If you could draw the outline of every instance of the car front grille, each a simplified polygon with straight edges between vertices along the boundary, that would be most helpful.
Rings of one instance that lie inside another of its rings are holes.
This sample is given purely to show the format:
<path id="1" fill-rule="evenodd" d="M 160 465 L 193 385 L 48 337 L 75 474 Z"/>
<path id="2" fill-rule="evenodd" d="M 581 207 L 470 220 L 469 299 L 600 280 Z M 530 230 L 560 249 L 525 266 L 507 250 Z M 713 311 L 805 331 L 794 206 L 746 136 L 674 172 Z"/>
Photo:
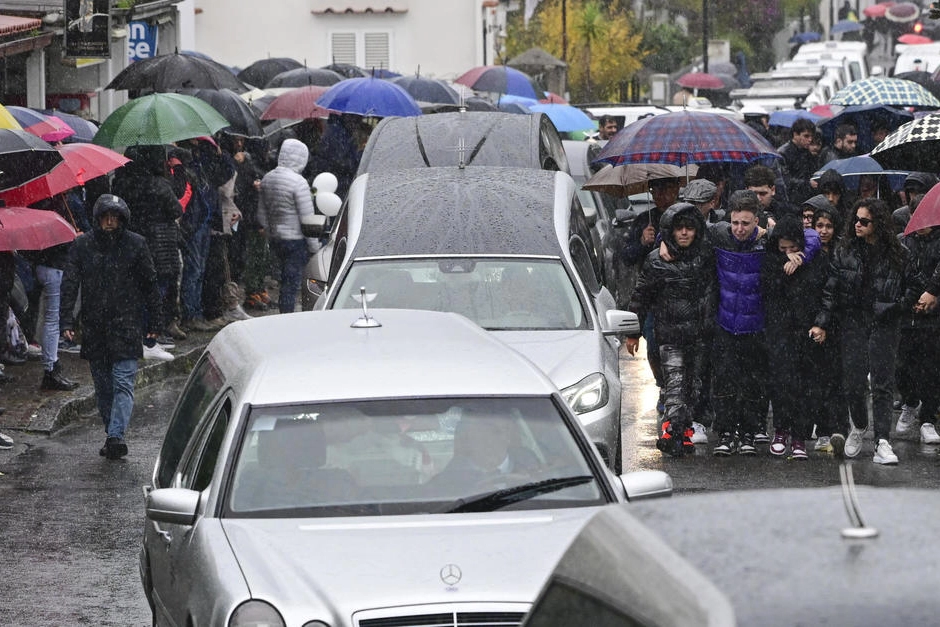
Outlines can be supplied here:
<path id="1" fill-rule="evenodd" d="M 519 627 L 526 613 L 522 612 L 492 611 L 464 612 L 456 611 L 452 612 L 417 614 L 402 616 L 388 616 L 380 618 L 363 619 L 358 621 L 358 627 Z"/>

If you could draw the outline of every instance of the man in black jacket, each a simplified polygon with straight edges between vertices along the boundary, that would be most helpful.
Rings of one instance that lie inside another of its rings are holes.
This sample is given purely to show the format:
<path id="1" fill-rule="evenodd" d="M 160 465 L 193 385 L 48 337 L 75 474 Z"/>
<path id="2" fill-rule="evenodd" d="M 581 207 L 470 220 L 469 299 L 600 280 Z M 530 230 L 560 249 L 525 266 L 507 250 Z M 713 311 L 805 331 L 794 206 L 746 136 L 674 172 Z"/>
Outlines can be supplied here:
<path id="1" fill-rule="evenodd" d="M 810 181 L 817 168 L 817 158 L 809 151 L 809 147 L 812 142 L 816 132 L 816 127 L 809 119 L 801 118 L 795 121 L 791 128 L 791 139 L 777 150 L 783 158 L 785 168 L 784 177 L 789 202 L 798 205 L 817 192 L 812 188 Z"/>
<path id="2" fill-rule="evenodd" d="M 70 249 L 62 284 L 60 328 L 65 339 L 72 341 L 74 337 L 74 320 L 72 314 L 80 289 L 82 293 L 81 320 L 82 335 L 81 357 L 89 361 L 97 399 L 98 409 L 106 428 L 107 439 L 99 454 L 110 459 L 119 459 L 128 453 L 125 434 L 133 408 L 137 360 L 143 356 L 142 341 L 145 309 L 150 326 L 145 341 L 151 345 L 155 342 L 160 299 L 153 262 L 145 238 L 126 229 L 130 216 L 128 205 L 119 197 L 105 193 L 95 202 L 93 214 L 96 225 L 92 232 L 83 234 L 77 238 Z"/>

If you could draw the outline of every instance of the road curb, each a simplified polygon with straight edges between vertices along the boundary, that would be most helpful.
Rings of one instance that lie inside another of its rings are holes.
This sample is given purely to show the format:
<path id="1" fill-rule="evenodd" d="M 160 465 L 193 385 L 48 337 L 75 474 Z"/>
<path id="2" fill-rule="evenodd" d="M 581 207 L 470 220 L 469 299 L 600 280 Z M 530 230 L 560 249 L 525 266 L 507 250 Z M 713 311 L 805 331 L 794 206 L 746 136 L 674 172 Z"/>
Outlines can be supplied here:
<path id="1" fill-rule="evenodd" d="M 71 395 L 53 398 L 44 403 L 30 416 L 26 431 L 48 435 L 76 420 L 97 410 L 93 385 L 86 384 L 79 387 Z M 176 355 L 173 361 L 144 361 L 138 370 L 135 386 L 136 390 L 151 385 L 173 376 L 187 375 L 192 369 L 206 345 L 199 345 Z"/>

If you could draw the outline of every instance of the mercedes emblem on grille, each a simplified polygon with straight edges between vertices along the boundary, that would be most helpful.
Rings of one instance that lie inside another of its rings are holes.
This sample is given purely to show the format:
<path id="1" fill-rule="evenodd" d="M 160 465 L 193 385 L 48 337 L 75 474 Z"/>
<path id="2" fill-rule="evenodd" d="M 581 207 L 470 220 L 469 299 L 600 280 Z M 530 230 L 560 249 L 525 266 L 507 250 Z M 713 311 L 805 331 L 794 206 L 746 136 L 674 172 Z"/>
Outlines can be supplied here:
<path id="1" fill-rule="evenodd" d="M 455 585 L 460 582 L 462 575 L 461 569 L 455 564 L 447 564 L 440 570 L 440 578 L 446 585 L 451 586 Z"/>

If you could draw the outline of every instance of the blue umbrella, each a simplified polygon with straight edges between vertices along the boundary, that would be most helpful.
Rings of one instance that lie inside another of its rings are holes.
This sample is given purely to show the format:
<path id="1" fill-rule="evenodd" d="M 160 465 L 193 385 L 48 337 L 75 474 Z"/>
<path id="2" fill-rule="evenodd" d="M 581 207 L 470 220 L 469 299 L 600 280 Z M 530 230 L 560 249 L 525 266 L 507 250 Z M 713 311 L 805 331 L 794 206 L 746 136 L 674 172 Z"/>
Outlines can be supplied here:
<path id="1" fill-rule="evenodd" d="M 872 127 L 874 122 L 883 122 L 890 132 L 895 130 L 905 123 L 914 119 L 913 113 L 903 109 L 889 106 L 877 105 L 852 105 L 846 107 L 836 115 L 819 125 L 825 143 L 831 144 L 834 138 L 835 130 L 839 125 L 848 123 L 854 125 L 858 132 L 858 152 L 866 153 L 875 147 L 872 135 Z"/>
<path id="2" fill-rule="evenodd" d="M 788 41 L 789 44 L 797 43 L 801 44 L 806 43 L 819 41 L 821 38 L 821 34 L 817 32 L 810 31 L 794 34 Z"/>
<path id="3" fill-rule="evenodd" d="M 347 79 L 332 86 L 316 100 L 316 104 L 327 109 L 340 112 L 366 116 L 383 117 L 396 116 L 409 117 L 421 115 L 421 109 L 411 95 L 401 87 L 389 81 L 370 77 Z"/>
<path id="4" fill-rule="evenodd" d="M 376 78 L 389 79 L 400 77 L 402 76 L 401 74 L 384 68 L 375 68 L 370 70 L 370 74 Z"/>
<path id="5" fill-rule="evenodd" d="M 547 115 L 559 132 L 568 132 L 589 130 L 595 128 L 595 122 L 579 108 L 570 105 L 558 104 L 537 104 L 529 107 L 529 110 L 533 112 L 541 112 Z"/>
<path id="6" fill-rule="evenodd" d="M 897 170 L 886 170 L 874 159 L 866 154 L 843 159 L 831 160 L 810 177 L 814 180 L 819 179 L 825 171 L 832 169 L 839 173 L 842 177 L 847 189 L 854 190 L 858 189 L 861 176 L 887 176 L 890 187 L 894 192 L 903 189 L 904 180 L 910 172 Z"/>
<path id="7" fill-rule="evenodd" d="M 841 20 L 833 24 L 830 30 L 830 34 L 836 34 L 860 31 L 864 29 L 863 25 L 857 21 L 851 20 Z"/>
<path id="8" fill-rule="evenodd" d="M 768 124 L 772 126 L 777 126 L 790 128 L 797 119 L 808 119 L 815 124 L 824 118 L 805 109 L 785 109 L 771 112 L 769 117 Z"/>

